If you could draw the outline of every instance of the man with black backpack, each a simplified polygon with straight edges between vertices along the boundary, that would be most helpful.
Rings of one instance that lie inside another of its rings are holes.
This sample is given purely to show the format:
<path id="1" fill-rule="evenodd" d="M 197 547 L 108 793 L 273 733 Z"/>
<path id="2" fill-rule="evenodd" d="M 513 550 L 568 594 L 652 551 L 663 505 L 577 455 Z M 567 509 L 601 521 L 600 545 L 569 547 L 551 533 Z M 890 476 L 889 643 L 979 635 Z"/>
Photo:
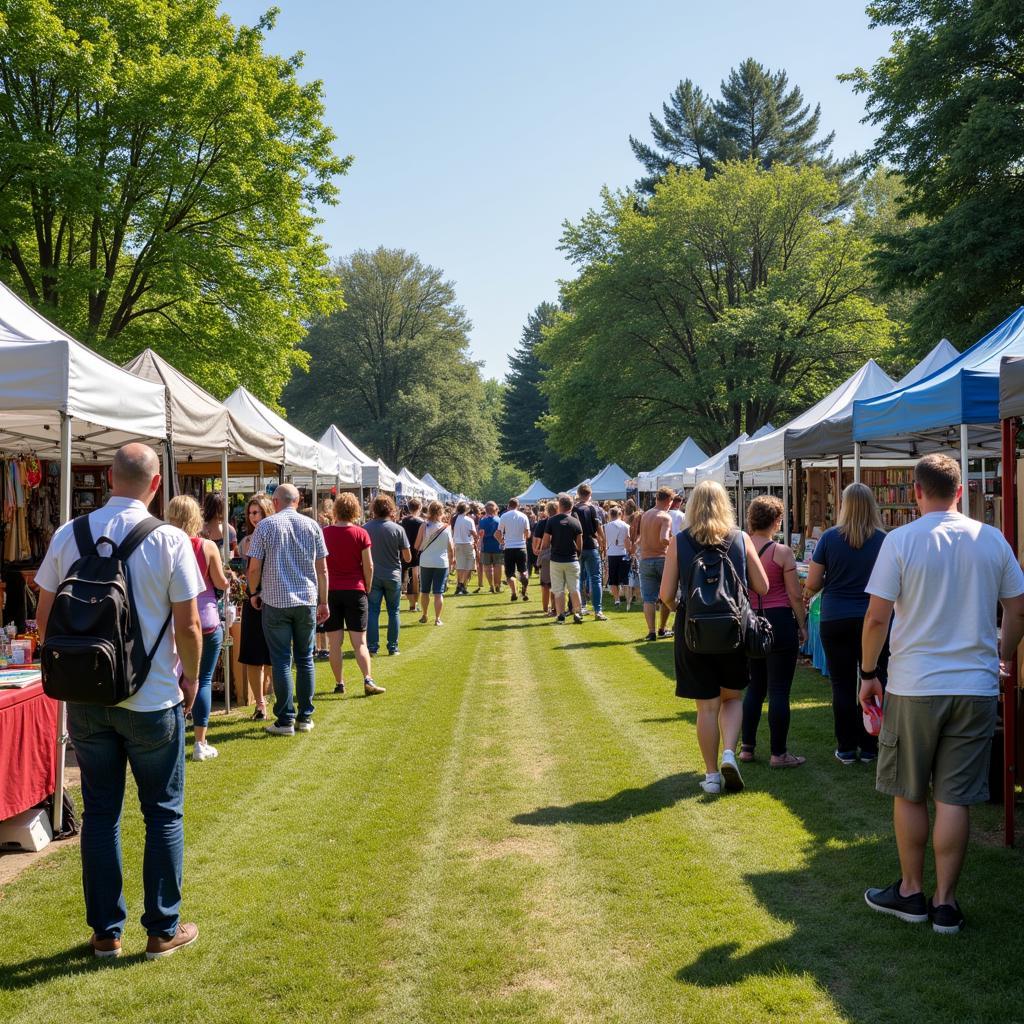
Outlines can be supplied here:
<path id="1" fill-rule="evenodd" d="M 202 636 L 195 597 L 204 589 L 190 542 L 182 531 L 150 517 L 148 507 L 161 485 L 158 460 L 152 449 L 140 443 L 122 447 L 114 456 L 112 496 L 105 506 L 58 529 L 35 579 L 41 589 L 37 614 L 42 644 L 44 687 L 49 694 L 67 701 L 68 725 L 81 775 L 83 805 L 81 847 L 87 923 L 92 927 L 91 949 L 96 957 L 111 958 L 121 955 L 121 937 L 127 918 L 120 851 L 120 825 L 128 764 L 135 779 L 146 829 L 143 926 L 148 934 L 147 959 L 163 958 L 197 940 L 197 925 L 179 922 L 183 858 L 184 758 L 184 715 L 195 700 Z"/>

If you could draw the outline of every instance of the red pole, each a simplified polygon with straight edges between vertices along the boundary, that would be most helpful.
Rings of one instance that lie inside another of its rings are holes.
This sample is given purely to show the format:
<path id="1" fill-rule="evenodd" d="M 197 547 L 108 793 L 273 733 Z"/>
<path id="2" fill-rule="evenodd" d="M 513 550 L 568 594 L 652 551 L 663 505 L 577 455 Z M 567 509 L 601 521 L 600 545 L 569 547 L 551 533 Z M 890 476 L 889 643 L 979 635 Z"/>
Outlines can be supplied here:
<path id="1" fill-rule="evenodd" d="M 1009 656 L 1010 668 L 1009 675 L 1001 680 L 1003 703 L 1004 749 L 1004 845 L 1013 847 L 1015 837 L 1016 734 L 1017 730 L 1017 676 L 1018 672 L 1016 652 L 1006 652 Z M 1017 558 L 1018 554 L 1017 520 L 1016 439 L 1018 421 L 1015 417 L 1002 420 L 1002 525 L 1004 536 Z"/>

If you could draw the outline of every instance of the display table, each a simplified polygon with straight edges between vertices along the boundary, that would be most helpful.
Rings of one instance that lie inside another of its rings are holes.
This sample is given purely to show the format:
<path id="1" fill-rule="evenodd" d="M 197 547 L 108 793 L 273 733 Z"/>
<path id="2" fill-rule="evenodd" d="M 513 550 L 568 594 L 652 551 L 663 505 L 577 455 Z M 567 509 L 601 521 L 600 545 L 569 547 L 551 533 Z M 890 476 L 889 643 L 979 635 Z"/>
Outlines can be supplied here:
<path id="1" fill-rule="evenodd" d="M 38 804 L 52 794 L 55 788 L 55 748 L 57 703 L 43 694 L 42 683 L 38 681 L 22 689 L 0 689 L 0 821 L 13 816 Z"/>

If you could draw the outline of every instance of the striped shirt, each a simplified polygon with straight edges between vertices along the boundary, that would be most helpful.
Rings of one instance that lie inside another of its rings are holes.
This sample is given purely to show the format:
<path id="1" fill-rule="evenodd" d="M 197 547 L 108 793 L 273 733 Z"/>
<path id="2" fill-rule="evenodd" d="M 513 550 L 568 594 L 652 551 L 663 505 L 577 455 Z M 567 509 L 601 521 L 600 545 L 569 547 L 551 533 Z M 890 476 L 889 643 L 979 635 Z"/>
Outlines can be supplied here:
<path id="1" fill-rule="evenodd" d="M 248 548 L 248 557 L 262 560 L 261 595 L 265 604 L 277 608 L 316 606 L 318 595 L 315 560 L 328 557 L 322 529 L 314 520 L 301 514 L 294 508 L 287 508 L 259 522 Z"/>

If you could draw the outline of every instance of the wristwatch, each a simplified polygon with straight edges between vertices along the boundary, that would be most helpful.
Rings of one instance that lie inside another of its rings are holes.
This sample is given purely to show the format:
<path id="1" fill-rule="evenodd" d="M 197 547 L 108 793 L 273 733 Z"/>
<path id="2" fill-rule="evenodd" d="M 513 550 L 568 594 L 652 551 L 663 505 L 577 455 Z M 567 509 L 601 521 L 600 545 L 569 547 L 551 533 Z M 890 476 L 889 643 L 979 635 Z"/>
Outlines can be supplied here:
<path id="1" fill-rule="evenodd" d="M 878 680 L 878 671 L 877 667 L 869 671 L 861 667 L 860 672 L 860 678 L 863 680 Z"/>

